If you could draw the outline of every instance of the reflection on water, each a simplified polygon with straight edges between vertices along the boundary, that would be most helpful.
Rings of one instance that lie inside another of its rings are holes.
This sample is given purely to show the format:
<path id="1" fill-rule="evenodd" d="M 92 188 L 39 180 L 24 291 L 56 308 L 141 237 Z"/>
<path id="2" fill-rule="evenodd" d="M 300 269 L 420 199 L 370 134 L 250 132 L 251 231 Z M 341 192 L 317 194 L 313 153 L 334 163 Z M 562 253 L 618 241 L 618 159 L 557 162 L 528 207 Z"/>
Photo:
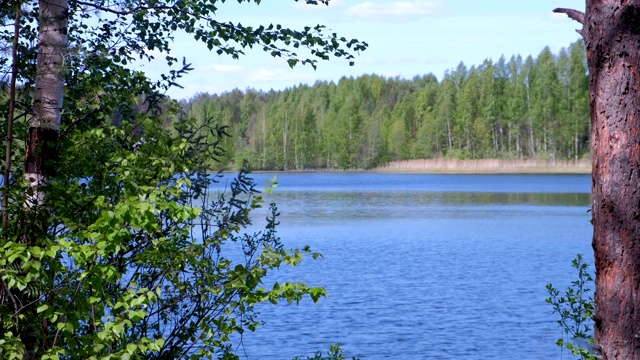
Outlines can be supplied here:
<path id="1" fill-rule="evenodd" d="M 539 193 L 589 193 L 591 185 L 590 175 L 457 175 L 435 174 L 392 174 L 358 173 L 282 173 L 280 174 L 255 174 L 255 178 L 262 184 L 267 180 L 276 178 L 280 185 L 280 191 L 333 192 L 337 191 L 356 192 L 382 191 L 387 192 L 395 191 L 410 192 L 484 192 Z"/>
<path id="2" fill-rule="evenodd" d="M 472 213 L 476 216 L 495 216 L 501 209 L 510 211 L 531 211 L 531 206 L 568 207 L 581 207 L 588 208 L 590 203 L 590 195 L 585 193 L 500 193 L 478 192 L 404 192 L 400 191 L 380 192 L 320 192 L 284 191 L 276 193 L 270 198 L 284 209 L 290 210 L 283 213 L 285 220 L 295 222 L 299 220 L 305 222 L 310 219 L 324 219 L 328 221 L 353 221 L 353 219 L 382 219 L 391 217 L 418 218 L 438 216 L 447 217 L 451 213 Z"/>
<path id="3" fill-rule="evenodd" d="M 244 335 L 242 345 L 246 359 L 288 359 L 328 348 L 331 343 L 342 342 L 348 354 L 366 359 L 555 359 L 571 358 L 554 345 L 562 334 L 547 303 L 545 285 L 551 282 L 558 288 L 565 288 L 574 278 L 569 262 L 579 252 L 590 258 L 591 227 L 588 213 L 590 180 L 588 176 L 544 176 L 320 174 L 283 174 L 278 176 L 281 184 L 267 201 L 276 201 L 282 213 L 279 233 L 287 247 L 300 247 L 308 244 L 324 255 L 321 260 L 304 262 L 299 268 L 283 270 L 273 275 L 272 280 L 302 279 L 312 285 L 325 286 L 330 296 L 316 305 L 304 300 L 299 306 L 260 306 L 265 324 L 258 332 Z M 270 180 L 271 174 L 259 175 Z M 258 213 L 257 222 L 265 215 Z"/>

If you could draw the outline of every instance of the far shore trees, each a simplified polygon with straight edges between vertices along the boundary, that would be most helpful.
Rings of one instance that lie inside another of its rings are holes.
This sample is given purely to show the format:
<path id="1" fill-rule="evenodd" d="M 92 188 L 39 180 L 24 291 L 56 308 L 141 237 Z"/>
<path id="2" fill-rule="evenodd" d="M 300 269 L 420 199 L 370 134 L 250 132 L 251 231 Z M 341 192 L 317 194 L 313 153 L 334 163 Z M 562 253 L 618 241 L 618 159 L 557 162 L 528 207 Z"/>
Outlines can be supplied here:
<path id="1" fill-rule="evenodd" d="M 590 157 L 590 129 L 588 99 L 588 84 L 584 43 L 580 39 L 555 54 L 546 46 L 537 57 L 530 56 L 525 59 L 518 55 L 485 60 L 480 64 L 460 64 L 439 80 L 432 74 L 416 76 L 411 79 L 391 78 L 373 74 L 356 77 L 344 77 L 336 82 L 319 81 L 309 85 L 298 85 L 281 91 L 235 90 L 221 94 L 199 94 L 181 103 L 184 109 L 197 118 L 217 117 L 231 128 L 234 139 L 221 165 L 234 166 L 247 159 L 255 169 L 268 170 L 342 169 L 349 168 L 367 169 L 383 166 L 388 162 L 416 159 L 484 159 L 570 161 L 575 162 Z"/>

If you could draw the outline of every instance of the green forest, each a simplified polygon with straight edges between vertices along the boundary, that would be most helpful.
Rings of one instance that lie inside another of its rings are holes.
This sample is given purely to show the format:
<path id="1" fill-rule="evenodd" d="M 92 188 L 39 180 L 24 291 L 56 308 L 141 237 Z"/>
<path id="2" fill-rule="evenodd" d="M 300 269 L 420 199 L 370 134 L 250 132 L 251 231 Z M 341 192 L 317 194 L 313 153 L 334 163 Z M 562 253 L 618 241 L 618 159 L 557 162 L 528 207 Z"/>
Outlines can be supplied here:
<path id="1" fill-rule="evenodd" d="M 199 94 L 181 103 L 186 117 L 192 117 L 204 122 L 214 120 L 223 125 L 231 136 L 223 146 L 226 150 L 220 165 L 225 168 L 238 168 L 245 159 L 254 170 L 370 169 L 392 161 L 432 158 L 475 159 L 497 158 L 504 159 L 577 160 L 590 155 L 590 130 L 587 69 L 584 43 L 580 40 L 554 54 L 549 47 L 544 48 L 537 57 L 516 55 L 507 60 L 503 55 L 497 62 L 487 59 L 482 64 L 469 66 L 461 62 L 457 67 L 446 72 L 441 80 L 432 74 L 407 79 L 368 75 L 356 78 L 344 77 L 337 82 L 319 81 L 312 85 L 300 85 L 280 91 L 237 90 L 217 95 Z"/>

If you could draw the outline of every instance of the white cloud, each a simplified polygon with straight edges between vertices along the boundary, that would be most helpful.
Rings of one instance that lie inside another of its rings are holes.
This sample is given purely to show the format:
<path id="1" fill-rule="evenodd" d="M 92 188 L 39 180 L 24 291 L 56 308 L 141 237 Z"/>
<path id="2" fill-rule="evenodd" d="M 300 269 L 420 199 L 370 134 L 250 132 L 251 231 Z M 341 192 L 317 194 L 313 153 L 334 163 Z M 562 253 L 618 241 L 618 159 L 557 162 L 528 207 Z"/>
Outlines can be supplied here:
<path id="1" fill-rule="evenodd" d="M 246 79 L 251 85 L 257 82 L 277 84 L 293 85 L 299 82 L 313 81 L 313 78 L 303 72 L 293 70 L 285 67 L 281 68 L 269 69 L 261 67 L 247 75 Z"/>
<path id="2" fill-rule="evenodd" d="M 441 9 L 441 0 L 430 0 L 428 1 L 420 0 L 414 1 L 401 1 L 377 3 L 368 1 L 352 6 L 345 11 L 347 15 L 368 20 L 397 21 L 403 21 L 410 20 L 432 15 Z"/>
<path id="3" fill-rule="evenodd" d="M 386 78 L 392 78 L 399 77 L 401 76 L 400 72 L 397 71 L 387 70 L 380 72 L 376 75 L 379 75 Z"/>
<path id="4" fill-rule="evenodd" d="M 253 81 L 266 82 L 278 80 L 282 79 L 282 77 L 287 75 L 287 72 L 281 69 L 269 70 L 261 67 L 257 70 L 249 74 L 248 78 Z"/>
<path id="5" fill-rule="evenodd" d="M 242 66 L 234 64 L 222 64 L 212 63 L 214 64 L 210 64 L 204 69 L 208 70 L 212 70 L 219 73 L 236 73 L 242 71 Z"/>
<path id="6" fill-rule="evenodd" d="M 258 89 L 283 89 L 287 87 L 302 83 L 313 83 L 317 78 L 315 72 L 306 71 L 302 68 L 298 69 L 291 69 L 284 66 L 280 68 L 270 68 L 260 67 L 248 74 L 240 81 L 246 84 L 246 87 L 250 87 Z"/>
<path id="7" fill-rule="evenodd" d="M 371 71 L 381 74 L 379 69 L 407 68 L 407 67 L 437 65 L 446 63 L 447 58 L 442 58 L 425 55 L 406 57 L 372 57 L 364 55 L 362 58 L 357 59 L 357 65 L 370 69 L 376 69 Z"/>

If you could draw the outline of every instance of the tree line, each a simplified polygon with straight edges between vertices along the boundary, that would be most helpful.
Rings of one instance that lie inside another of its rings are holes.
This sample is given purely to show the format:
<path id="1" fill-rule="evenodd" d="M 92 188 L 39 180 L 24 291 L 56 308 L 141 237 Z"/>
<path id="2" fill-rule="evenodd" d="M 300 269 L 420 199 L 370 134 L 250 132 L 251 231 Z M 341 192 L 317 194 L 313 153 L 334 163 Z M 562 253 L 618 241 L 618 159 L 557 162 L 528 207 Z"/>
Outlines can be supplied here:
<path id="1" fill-rule="evenodd" d="M 589 137 L 590 131 L 587 64 L 583 40 L 579 40 L 555 54 L 546 46 L 537 57 L 512 56 L 508 61 L 503 55 L 497 62 L 487 59 L 481 65 L 468 67 L 462 62 L 439 80 L 432 74 L 417 76 L 410 80 L 372 75 L 342 78 L 337 82 L 319 81 L 312 85 L 300 85 L 280 91 L 239 90 L 213 95 L 202 93 L 181 104 L 186 115 L 203 121 L 214 118 L 233 135 L 225 146 L 224 166 L 235 166 L 247 160 L 254 169 L 273 170 L 338 169 L 363 169 L 374 168 L 390 161 L 431 158 L 481 159 L 485 158 L 524 159 L 577 160 L 590 153 Z"/>

